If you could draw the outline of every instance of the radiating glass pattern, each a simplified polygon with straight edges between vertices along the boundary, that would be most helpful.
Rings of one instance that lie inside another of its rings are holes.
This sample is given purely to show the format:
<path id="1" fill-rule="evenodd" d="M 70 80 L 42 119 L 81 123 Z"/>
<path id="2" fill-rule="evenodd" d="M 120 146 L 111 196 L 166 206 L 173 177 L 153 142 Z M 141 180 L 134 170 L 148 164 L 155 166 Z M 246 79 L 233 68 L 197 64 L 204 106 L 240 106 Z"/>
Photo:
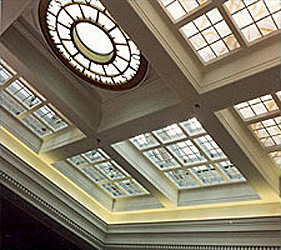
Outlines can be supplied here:
<path id="1" fill-rule="evenodd" d="M 119 165 L 112 159 L 101 149 L 96 149 L 85 152 L 78 155 L 67 158 L 66 161 L 80 170 L 84 174 L 87 176 L 98 185 L 105 191 L 110 194 L 113 198 L 124 197 L 147 194 L 148 192 L 138 183 Z"/>
<path id="2" fill-rule="evenodd" d="M 239 104 L 235 106 L 235 108 L 241 116 L 243 119 L 247 119 L 266 114 L 270 112 L 275 111 L 279 109 L 277 105 L 272 96 L 272 95 L 269 94 L 264 96 L 247 101 Z"/>
<path id="3" fill-rule="evenodd" d="M 281 13 L 281 5 L 280 1 L 276 0 L 261 0 L 257 1 L 241 0 L 229 0 L 224 4 L 227 9 L 231 15 L 234 21 L 242 33 L 245 38 L 248 42 L 252 42 L 256 40 L 280 29 Z"/>
<path id="4" fill-rule="evenodd" d="M 201 5 L 208 1 L 206 0 L 160 0 L 161 3 L 164 8 L 169 13 L 173 20 L 177 20 L 179 19 L 188 13 L 196 9 Z"/>
<path id="5" fill-rule="evenodd" d="M 158 130 L 131 138 L 130 140 L 137 149 L 171 181 L 180 189 L 189 188 L 194 188 L 202 186 L 214 185 L 232 182 L 245 181 L 245 179 L 235 166 L 227 159 L 227 157 L 212 138 L 206 131 L 198 120 L 195 117 L 177 124 L 176 123 Z M 144 138 L 149 138 L 149 140 L 144 140 Z"/>
<path id="6" fill-rule="evenodd" d="M 181 27 L 180 30 L 193 47 L 200 56 L 204 62 L 207 62 L 228 53 L 233 50 L 236 49 L 240 46 L 237 40 L 233 34 L 231 30 L 225 21 L 217 8 L 212 9 L 212 10 Z"/>
<path id="7" fill-rule="evenodd" d="M 1 66 L 1 82 L 3 89 L 1 97 L 1 106 L 19 120 L 38 136 L 42 138 L 47 135 L 49 135 L 69 126 L 69 124 L 62 117 L 58 112 L 54 110 L 50 103 L 41 95 L 28 83 L 20 76 L 13 77 L 10 82 L 9 80 L 12 76 L 12 74 L 2 63 Z"/>
<path id="8" fill-rule="evenodd" d="M 257 98 L 244 102 L 234 106 L 235 110 L 241 117 L 245 121 L 245 125 L 247 126 L 254 136 L 262 146 L 263 150 L 272 158 L 276 166 L 280 166 L 280 151 L 279 149 L 281 145 L 281 124 L 280 109 L 278 105 L 280 105 L 280 95 L 281 91 L 270 94 Z"/>

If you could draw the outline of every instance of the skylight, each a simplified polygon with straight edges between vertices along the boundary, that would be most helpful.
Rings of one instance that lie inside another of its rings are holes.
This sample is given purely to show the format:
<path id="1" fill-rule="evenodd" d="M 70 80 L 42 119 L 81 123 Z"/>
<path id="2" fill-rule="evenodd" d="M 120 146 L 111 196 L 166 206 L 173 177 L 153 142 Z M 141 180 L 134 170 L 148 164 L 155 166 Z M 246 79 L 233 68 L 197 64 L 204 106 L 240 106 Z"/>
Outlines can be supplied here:
<path id="1" fill-rule="evenodd" d="M 247 0 L 229 0 L 224 4 L 228 10 L 232 17 L 234 21 L 242 33 L 245 38 L 248 42 L 252 42 L 256 40 L 280 29 L 281 8 L 280 1 L 270 0 L 249 1 Z"/>
<path id="2" fill-rule="evenodd" d="M 181 27 L 180 30 L 203 60 L 205 63 L 211 60 L 226 54 L 240 46 L 237 40 L 233 34 L 231 30 L 225 21 L 217 8 L 212 9 L 212 10 Z"/>
<path id="3" fill-rule="evenodd" d="M 208 1 L 206 0 L 160 0 L 163 5 L 163 6 L 173 19 L 173 20 L 177 20 L 179 19 L 188 13 L 196 9 L 201 5 Z"/>
<path id="4" fill-rule="evenodd" d="M 90 83 L 103 88 L 115 90 L 119 90 L 131 88 L 140 83 L 146 72 L 147 62 L 134 42 L 129 37 L 119 26 L 107 10 L 99 0 L 90 0 L 86 1 L 76 0 L 54 0 L 46 1 L 42 0 L 40 3 L 40 22 L 44 36 L 52 49 L 64 64 L 82 78 Z"/>
<path id="5" fill-rule="evenodd" d="M 244 121 L 249 129 L 262 146 L 264 150 L 272 159 L 276 166 L 280 166 L 280 157 L 281 135 L 281 124 L 280 109 L 278 105 L 280 105 L 280 90 L 274 94 L 270 94 L 244 102 L 234 106 L 235 109 Z"/>
<path id="6" fill-rule="evenodd" d="M 182 189 L 221 184 L 239 181 L 245 181 L 245 179 L 239 171 L 227 158 L 227 157 L 215 142 L 210 135 L 208 135 L 200 123 L 195 117 L 178 124 L 174 124 L 158 130 L 131 138 L 130 140 L 136 148 L 140 150 L 143 155 L 154 165 L 167 176 L 166 177 L 175 184 L 178 188 Z M 140 147 L 139 145 L 143 145 L 143 136 L 154 142 L 151 146 Z"/>
<path id="7" fill-rule="evenodd" d="M 114 198 L 126 197 L 147 194 L 148 192 L 135 180 L 119 165 L 112 159 L 101 149 L 93 150 L 71 157 L 65 160 L 80 170 L 84 174 L 88 177 Z"/>
<path id="8" fill-rule="evenodd" d="M 38 93 L 35 89 L 20 76 L 14 77 L 10 82 L 12 75 L 5 65 L 1 63 L 1 86 L 2 84 L 1 106 L 3 107 L 10 113 L 19 120 L 38 136 L 42 138 L 47 135 L 51 134 L 69 126 L 69 125 L 62 117 L 43 96 Z"/>
<path id="9" fill-rule="evenodd" d="M 160 4 L 165 10 L 170 18 L 174 22 L 175 26 L 186 39 L 195 52 L 204 64 L 210 63 L 217 59 L 231 54 L 231 52 L 237 49 L 244 50 L 254 41 L 260 38 L 267 37 L 268 35 L 280 30 L 281 24 L 281 5 L 279 0 L 239 0 L 217 1 L 174 0 L 160 0 Z"/>

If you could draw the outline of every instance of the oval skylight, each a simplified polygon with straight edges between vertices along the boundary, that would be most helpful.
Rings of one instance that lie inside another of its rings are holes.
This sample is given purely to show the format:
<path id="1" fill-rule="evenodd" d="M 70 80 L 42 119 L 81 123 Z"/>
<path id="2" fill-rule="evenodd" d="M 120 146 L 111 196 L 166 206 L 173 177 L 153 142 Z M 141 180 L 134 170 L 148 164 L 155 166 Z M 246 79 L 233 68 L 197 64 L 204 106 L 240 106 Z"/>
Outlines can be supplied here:
<path id="1" fill-rule="evenodd" d="M 99 0 L 58 0 L 42 1 L 40 2 L 40 21 L 42 30 L 46 39 L 53 50 L 63 63 L 74 72 L 85 80 L 96 86 L 108 89 L 117 90 L 122 90 L 132 88 L 141 82 L 145 75 L 147 66 L 147 62 L 135 44 L 119 26 Z"/>

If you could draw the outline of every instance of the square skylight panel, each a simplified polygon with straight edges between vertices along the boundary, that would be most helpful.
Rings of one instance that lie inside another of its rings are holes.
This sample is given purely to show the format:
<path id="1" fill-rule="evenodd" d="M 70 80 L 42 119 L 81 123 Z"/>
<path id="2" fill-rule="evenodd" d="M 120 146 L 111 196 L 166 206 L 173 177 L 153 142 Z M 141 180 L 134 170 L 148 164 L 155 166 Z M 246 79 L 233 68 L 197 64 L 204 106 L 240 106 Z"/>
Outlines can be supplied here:
<path id="1" fill-rule="evenodd" d="M 95 181 L 93 182 L 98 182 L 107 180 L 107 178 L 103 175 L 93 166 L 89 166 L 89 167 L 82 168 L 81 171 L 84 173 L 93 180 Z"/>
<path id="2" fill-rule="evenodd" d="M 149 160 L 159 168 L 162 169 L 167 169 L 172 168 L 179 167 L 179 165 L 175 159 L 172 156 L 165 148 L 161 147 L 160 148 L 152 149 L 154 150 L 145 151 L 144 154 Z"/>
<path id="3" fill-rule="evenodd" d="M 277 91 L 279 92 L 276 92 L 276 94 L 280 101 L 281 101 L 281 91 Z"/>
<path id="4" fill-rule="evenodd" d="M 181 123 L 180 122 L 180 126 L 182 126 L 187 133 L 191 136 L 200 135 L 198 134 L 206 133 L 206 132 L 199 121 L 195 118 L 192 118 L 188 120 Z"/>
<path id="5" fill-rule="evenodd" d="M 96 168 L 100 170 L 103 174 L 111 180 L 122 179 L 120 178 L 125 178 L 125 176 L 120 170 L 118 164 L 113 161 L 109 161 L 101 163 L 95 165 Z"/>
<path id="6" fill-rule="evenodd" d="M 211 60 L 221 56 L 227 54 L 231 51 L 236 49 L 240 47 L 239 43 L 233 34 L 231 30 L 216 7 L 205 14 L 188 23 L 180 28 L 180 30 L 184 36 L 189 42 L 205 63 Z"/>
<path id="7" fill-rule="evenodd" d="M 211 160 L 226 158 L 226 156 L 210 135 L 204 135 L 204 136 L 194 139 L 195 141 L 198 145 L 207 155 Z"/>
<path id="8" fill-rule="evenodd" d="M 1 102 L 1 106 L 5 107 L 4 108 L 15 116 L 17 116 L 27 111 L 26 110 L 26 109 L 10 96 L 8 93 L 2 92 L 1 97 L 0 95 Z"/>
<path id="9" fill-rule="evenodd" d="M 248 42 L 252 42 L 256 40 L 280 29 L 281 15 L 281 6 L 280 1 L 276 0 L 261 0 L 257 1 L 241 0 L 229 0 L 224 4 L 227 9 L 231 15 L 234 21 Z"/>
<path id="10" fill-rule="evenodd" d="M 246 180 L 245 179 L 243 176 L 235 166 L 229 161 L 224 161 L 214 164 L 221 169 L 223 171 L 230 181 L 242 180 Z"/>
<path id="11" fill-rule="evenodd" d="M 281 145 L 281 116 L 277 116 L 279 117 L 272 118 L 258 122 L 249 125 L 249 127 L 254 133 L 254 134 L 264 147 L 270 147 L 274 146 Z"/>
<path id="12" fill-rule="evenodd" d="M 165 173 L 166 176 L 174 183 L 180 188 L 191 188 L 200 186 L 198 184 L 188 171 L 189 170 L 178 169 L 177 170 L 173 170 L 166 172 Z"/>
<path id="13" fill-rule="evenodd" d="M 177 124 L 172 124 L 174 125 L 171 125 L 153 132 L 154 135 L 163 143 L 167 143 L 172 142 L 176 140 L 182 139 L 186 137 L 182 130 Z"/>
<path id="14" fill-rule="evenodd" d="M 189 140 L 183 142 L 179 142 L 168 146 L 166 147 L 180 160 L 183 165 L 187 165 L 194 164 L 202 162 L 206 162 L 206 160 L 204 156 L 202 155 L 201 154 L 197 147 Z"/>
<path id="15" fill-rule="evenodd" d="M 116 184 L 119 187 L 129 195 L 137 195 L 144 194 L 144 189 L 143 191 L 137 183 L 136 185 L 136 182 L 130 179 L 125 180 L 117 181 Z"/>
<path id="16" fill-rule="evenodd" d="M 16 80 L 10 84 L 9 85 L 5 90 L 6 91 L 16 99 L 23 105 L 28 109 L 29 109 L 33 108 L 42 103 L 42 100 L 27 87 L 22 81 L 23 80 Z"/>
<path id="17" fill-rule="evenodd" d="M 111 183 L 104 183 L 100 185 L 102 186 L 101 187 L 113 197 L 113 198 L 125 196 L 125 195 L 115 184 Z"/>
<path id="18" fill-rule="evenodd" d="M 273 98 L 273 97 L 270 94 L 244 102 L 237 105 L 235 105 L 235 108 L 243 119 L 248 119 L 253 118 L 257 116 L 266 114 L 270 112 L 275 111 L 279 109 L 276 103 Z"/>
<path id="19" fill-rule="evenodd" d="M 179 19 L 188 13 L 196 9 L 201 5 L 208 1 L 206 0 L 161 0 L 159 1 L 163 4 L 162 5 L 167 11 L 175 22 L 177 20 Z"/>
<path id="20" fill-rule="evenodd" d="M 274 161 L 275 165 L 281 167 L 281 151 L 276 151 L 269 153 L 269 155 L 272 159 Z"/>
<path id="21" fill-rule="evenodd" d="M 1 64 L 0 65 L 0 85 L 2 85 L 11 78 L 13 74 L 6 68 Z"/>
<path id="22" fill-rule="evenodd" d="M 52 133 L 53 132 L 44 125 L 46 124 L 44 124 L 34 116 L 33 115 L 29 115 L 25 117 L 21 120 L 31 131 L 32 131 L 40 137 L 43 137 L 47 135 Z"/>
<path id="23" fill-rule="evenodd" d="M 45 105 L 35 111 L 34 114 L 38 117 L 49 127 L 54 131 L 57 131 L 64 128 L 68 126 L 68 124 L 52 109 L 49 106 Z"/>
<path id="24" fill-rule="evenodd" d="M 220 184 L 225 182 L 224 180 L 215 168 L 211 165 L 202 165 L 204 166 L 193 167 L 189 170 L 192 171 L 194 175 L 196 175 L 203 185 L 211 185 Z"/>
<path id="25" fill-rule="evenodd" d="M 96 163 L 104 161 L 109 159 L 109 156 L 105 154 L 105 152 L 100 149 L 96 149 L 98 150 L 92 150 L 82 154 L 86 159 L 89 163 Z"/>
<path id="26" fill-rule="evenodd" d="M 130 140 L 137 148 L 141 150 L 145 149 L 159 145 L 159 144 L 152 134 L 150 133 L 145 133 L 130 139 Z"/>

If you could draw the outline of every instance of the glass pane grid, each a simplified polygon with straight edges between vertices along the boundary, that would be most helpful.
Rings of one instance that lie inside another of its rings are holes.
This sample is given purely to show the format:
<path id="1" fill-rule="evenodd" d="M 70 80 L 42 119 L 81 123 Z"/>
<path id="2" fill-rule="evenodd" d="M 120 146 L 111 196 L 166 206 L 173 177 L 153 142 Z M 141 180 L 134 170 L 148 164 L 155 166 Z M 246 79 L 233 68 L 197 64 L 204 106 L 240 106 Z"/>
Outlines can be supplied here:
<path id="1" fill-rule="evenodd" d="M 256 137 L 261 143 L 264 147 L 269 147 L 281 145 L 281 115 L 277 117 L 268 119 L 258 122 L 249 125 L 249 127 L 253 132 Z"/>
<path id="2" fill-rule="evenodd" d="M 162 129 L 156 130 L 158 131 L 153 131 L 153 134 L 163 143 L 167 143 L 181 139 L 185 138 L 186 137 L 182 130 L 177 124 L 173 124 L 173 125 L 168 126 Z"/>
<path id="3" fill-rule="evenodd" d="M 264 96 L 247 101 L 234 106 L 236 110 L 240 115 L 243 119 L 251 119 L 260 115 L 268 114 L 270 112 L 275 111 L 279 109 L 276 103 L 273 98 L 270 94 Z"/>
<path id="4" fill-rule="evenodd" d="M 230 51 L 234 50 L 240 47 L 239 43 L 217 8 L 212 9 L 212 10 L 190 22 L 181 27 L 180 30 L 186 39 L 187 39 L 204 62 L 207 62 L 214 59 L 226 54 L 230 53 Z"/>
<path id="5" fill-rule="evenodd" d="M 164 173 L 173 183 L 175 183 L 178 188 L 192 188 L 200 186 L 198 184 L 190 174 L 187 170 L 179 169 L 175 170 L 172 170 Z"/>
<path id="6" fill-rule="evenodd" d="M 281 13 L 281 6 L 280 1 L 270 0 L 249 1 L 247 0 L 230 0 L 225 3 L 226 7 L 230 13 L 234 21 L 248 42 L 252 42 L 256 40 L 280 29 Z"/>
<path id="7" fill-rule="evenodd" d="M 196 118 L 192 118 L 188 120 L 181 123 L 180 124 L 181 128 L 182 126 L 186 132 L 187 132 L 189 136 L 193 136 L 201 134 L 206 132 L 199 121 Z"/>
<path id="8" fill-rule="evenodd" d="M 114 198 L 132 196 L 147 194 L 149 193 L 135 180 L 120 166 L 106 154 L 101 148 L 95 150 L 91 150 L 81 154 L 67 158 L 66 161 L 79 169 L 82 173 L 86 175 L 112 196 Z"/>
<path id="9" fill-rule="evenodd" d="M 17 116 L 27 111 L 26 110 L 26 109 L 16 101 L 8 94 L 4 92 L 2 92 L 0 96 L 1 100 L 1 106 L 2 106 L 9 112 L 15 116 Z"/>
<path id="10" fill-rule="evenodd" d="M 269 153 L 269 155 L 272 159 L 274 161 L 275 165 L 280 167 L 281 169 L 281 151 L 277 151 Z"/>
<path id="11" fill-rule="evenodd" d="M 212 165 L 201 165 L 203 166 L 194 167 L 190 168 L 190 171 L 192 171 L 194 175 L 198 177 L 198 178 L 202 183 L 204 185 L 213 185 L 225 183 L 225 181 L 218 172 Z"/>
<path id="12" fill-rule="evenodd" d="M 145 193 L 144 190 L 143 191 L 137 183 L 136 185 L 136 181 L 131 179 L 127 179 L 127 180 L 116 181 L 116 185 L 121 188 L 121 189 L 125 191 L 126 194 L 132 196 L 137 195 L 141 195 Z"/>
<path id="13" fill-rule="evenodd" d="M 202 162 L 206 162 L 206 160 L 204 156 L 202 155 L 201 154 L 197 147 L 189 140 L 182 142 L 167 146 L 167 148 L 180 160 L 183 165 L 194 164 Z"/>
<path id="14" fill-rule="evenodd" d="M 116 184 L 110 183 L 104 183 L 100 185 L 102 188 L 114 198 L 120 197 L 124 197 L 125 196 L 124 192 L 121 191 L 120 188 L 115 185 Z"/>
<path id="15" fill-rule="evenodd" d="M 179 19 L 188 13 L 196 9 L 201 5 L 208 1 L 206 0 L 159 0 L 161 1 L 163 6 L 167 11 L 169 13 L 173 20 L 177 20 Z"/>
<path id="16" fill-rule="evenodd" d="M 34 112 L 35 115 L 41 118 L 42 121 L 55 132 L 60 130 L 68 126 L 68 124 L 54 111 L 49 107 L 49 106 L 45 105 L 43 106 Z"/>
<path id="17" fill-rule="evenodd" d="M 10 79 L 13 75 L 10 71 L 1 64 L 0 65 L 0 85 L 2 85 Z"/>
<path id="18" fill-rule="evenodd" d="M 41 138 L 52 133 L 53 132 L 49 129 L 40 121 L 34 116 L 32 115 L 28 115 L 21 120 L 27 127 Z"/>
<path id="19" fill-rule="evenodd" d="M 150 133 L 145 133 L 130 139 L 130 140 L 137 148 L 141 150 L 145 149 L 159 145 L 159 144 L 152 134 Z"/>
<path id="20" fill-rule="evenodd" d="M 226 156 L 220 148 L 215 142 L 210 135 L 206 135 L 195 139 L 194 140 L 199 147 L 204 151 L 211 160 L 226 158 Z"/>
<path id="21" fill-rule="evenodd" d="M 229 181 L 245 181 L 245 178 L 243 176 L 235 166 L 229 161 L 221 161 L 223 162 L 216 163 L 216 166 L 222 170 L 225 174 L 228 177 Z"/>
<path id="22" fill-rule="evenodd" d="M 171 168 L 175 168 L 180 166 L 177 162 L 172 156 L 165 148 L 161 147 L 155 149 L 143 152 L 144 155 L 154 164 L 160 169 L 162 170 Z"/>
<path id="23" fill-rule="evenodd" d="M 21 104 L 29 109 L 33 108 L 38 105 L 42 103 L 42 100 L 36 95 L 27 87 L 23 84 L 23 82 L 19 80 L 15 80 L 15 81 L 8 85 L 5 90 L 6 91 L 11 94 L 14 98 L 18 100 Z"/>

